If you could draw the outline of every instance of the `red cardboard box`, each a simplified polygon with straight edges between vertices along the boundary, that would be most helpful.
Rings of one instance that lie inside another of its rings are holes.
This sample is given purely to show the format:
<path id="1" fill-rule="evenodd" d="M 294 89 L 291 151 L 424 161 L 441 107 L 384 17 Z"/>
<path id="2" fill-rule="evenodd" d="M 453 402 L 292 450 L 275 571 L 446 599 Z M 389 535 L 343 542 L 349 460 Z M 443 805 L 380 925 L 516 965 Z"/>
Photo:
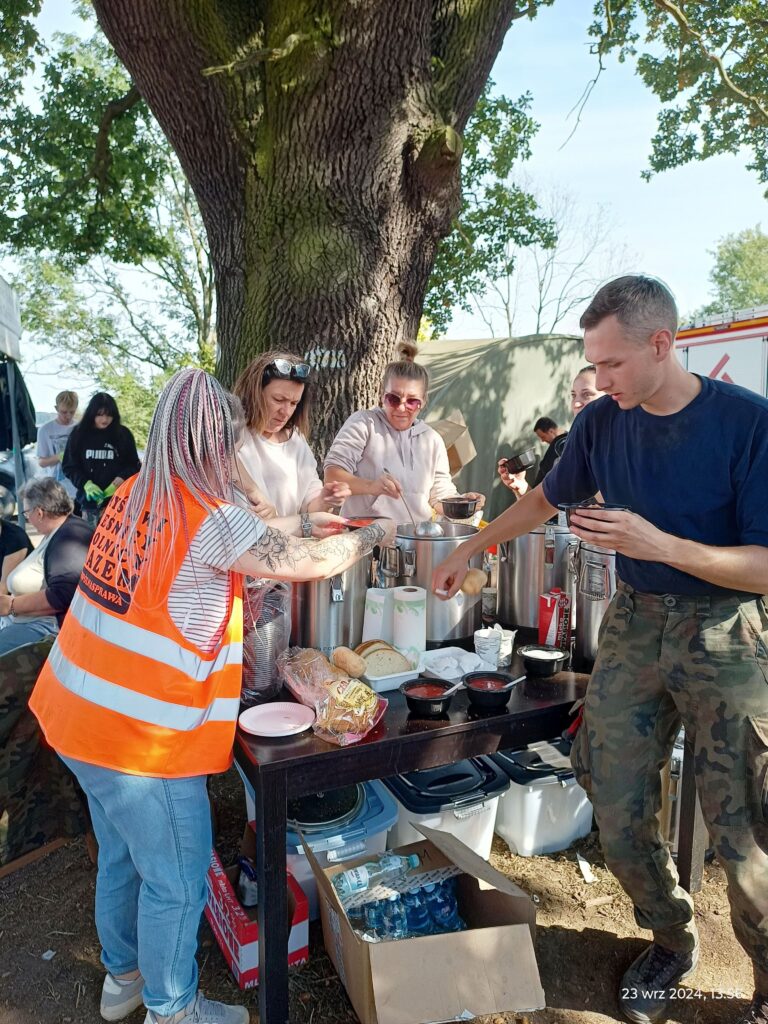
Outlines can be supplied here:
<path id="1" fill-rule="evenodd" d="M 554 588 L 548 592 L 539 596 L 539 616 L 538 635 L 539 643 L 555 646 L 565 651 L 570 650 L 570 632 L 571 604 L 570 597 L 559 588 Z"/>
<path id="2" fill-rule="evenodd" d="M 234 888 L 240 868 L 236 865 L 224 869 L 217 853 L 213 849 L 207 879 L 207 899 L 205 915 L 236 980 L 242 990 L 258 985 L 258 939 L 257 907 L 244 908 L 237 898 Z M 305 893 L 289 872 L 287 895 L 291 927 L 288 946 L 288 965 L 293 966 L 308 962 L 308 906 Z"/>

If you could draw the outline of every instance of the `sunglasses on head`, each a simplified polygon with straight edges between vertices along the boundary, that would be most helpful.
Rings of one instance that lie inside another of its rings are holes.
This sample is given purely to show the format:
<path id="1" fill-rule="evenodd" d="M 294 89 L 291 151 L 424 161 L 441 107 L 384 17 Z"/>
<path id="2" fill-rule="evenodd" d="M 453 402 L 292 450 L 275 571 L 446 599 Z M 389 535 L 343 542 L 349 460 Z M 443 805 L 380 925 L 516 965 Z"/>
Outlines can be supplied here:
<path id="1" fill-rule="evenodd" d="M 422 400 L 414 397 L 403 398 L 399 395 L 395 393 L 390 392 L 383 395 L 383 401 L 391 409 L 398 409 L 402 404 L 408 412 L 417 412 L 422 408 L 423 404 Z"/>
<path id="2" fill-rule="evenodd" d="M 265 377 L 269 376 L 278 377 L 284 379 L 293 379 L 303 382 L 309 378 L 311 367 L 305 362 L 293 363 L 286 359 L 279 358 L 274 360 L 265 367 L 264 372 Z"/>

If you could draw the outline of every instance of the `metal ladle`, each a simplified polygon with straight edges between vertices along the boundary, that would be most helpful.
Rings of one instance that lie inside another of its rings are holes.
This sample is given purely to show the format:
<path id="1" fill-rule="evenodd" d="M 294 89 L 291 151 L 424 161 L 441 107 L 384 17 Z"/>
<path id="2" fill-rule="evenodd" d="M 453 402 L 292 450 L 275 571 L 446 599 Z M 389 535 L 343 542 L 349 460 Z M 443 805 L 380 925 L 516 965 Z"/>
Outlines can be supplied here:
<path id="1" fill-rule="evenodd" d="M 427 520 L 417 524 L 413 516 L 402 492 L 400 492 L 400 498 L 404 506 L 414 528 L 414 531 L 417 536 L 432 537 L 440 537 L 444 535 L 443 527 L 435 521 Z M 384 472 L 394 480 L 393 474 L 388 469 L 384 468 Z"/>

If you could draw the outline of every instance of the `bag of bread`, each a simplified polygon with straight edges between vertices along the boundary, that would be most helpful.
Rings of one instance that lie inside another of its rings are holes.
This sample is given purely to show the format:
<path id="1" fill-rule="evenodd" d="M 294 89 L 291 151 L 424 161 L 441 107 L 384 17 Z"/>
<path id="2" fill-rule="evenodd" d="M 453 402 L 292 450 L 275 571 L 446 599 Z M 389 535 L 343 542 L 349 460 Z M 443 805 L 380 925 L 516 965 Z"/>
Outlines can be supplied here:
<path id="1" fill-rule="evenodd" d="M 322 738 L 340 745 L 348 745 L 359 741 L 373 729 L 381 719 L 388 705 L 388 701 L 377 694 L 368 686 L 358 680 L 346 678 L 329 683 L 325 696 L 315 704 L 316 719 L 312 729 Z"/>
<path id="2" fill-rule="evenodd" d="M 387 700 L 381 697 L 365 684 L 353 679 L 331 664 L 322 652 L 312 649 L 290 648 L 277 659 L 278 668 L 287 688 L 298 701 L 314 709 L 316 716 L 313 731 L 322 738 L 343 746 L 359 741 L 378 724 L 388 705 Z"/>

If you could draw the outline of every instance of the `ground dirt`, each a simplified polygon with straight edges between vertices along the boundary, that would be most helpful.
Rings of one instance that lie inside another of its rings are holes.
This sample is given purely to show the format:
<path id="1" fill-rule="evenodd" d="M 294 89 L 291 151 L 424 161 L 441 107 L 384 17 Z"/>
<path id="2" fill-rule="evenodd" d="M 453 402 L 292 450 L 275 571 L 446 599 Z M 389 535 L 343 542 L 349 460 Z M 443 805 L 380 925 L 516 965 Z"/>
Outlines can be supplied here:
<path id="1" fill-rule="evenodd" d="M 616 994 L 623 971 L 648 940 L 635 924 L 631 904 L 603 864 L 596 834 L 561 854 L 528 858 L 513 856 L 497 837 L 491 862 L 537 899 L 538 921 L 536 951 L 548 1008 L 528 1016 L 529 1024 L 603 1024 L 620 1020 Z M 81 839 L 0 881 L 0 1024 L 100 1024 L 98 1004 L 103 975 L 93 917 L 95 874 Z M 696 915 L 702 939 L 702 958 L 696 973 L 681 987 L 684 997 L 676 1001 L 669 1020 L 673 1024 L 725 1024 L 735 1021 L 753 992 L 749 961 L 734 938 L 730 925 L 724 876 L 718 865 L 707 866 L 703 888 L 696 898 Z M 291 1024 L 354 1024 L 357 1020 L 323 947 L 321 930 L 313 925 L 310 937 L 310 963 L 290 973 Z M 201 927 L 200 963 L 202 990 L 211 998 L 249 1005 L 252 1024 L 258 1021 L 257 991 L 239 992 L 206 922 Z M 218 816 L 217 845 L 226 864 L 234 858 L 244 823 L 242 788 L 233 770 L 212 783 Z M 476 1019 L 476 1024 L 515 1024 L 525 1018 L 511 1013 Z M 589 862 L 597 881 L 586 885 L 577 862 L 577 849 Z M 144 1012 L 136 1011 L 126 1024 L 143 1024 Z M 52 959 L 42 959 L 49 950 L 56 951 Z"/>

